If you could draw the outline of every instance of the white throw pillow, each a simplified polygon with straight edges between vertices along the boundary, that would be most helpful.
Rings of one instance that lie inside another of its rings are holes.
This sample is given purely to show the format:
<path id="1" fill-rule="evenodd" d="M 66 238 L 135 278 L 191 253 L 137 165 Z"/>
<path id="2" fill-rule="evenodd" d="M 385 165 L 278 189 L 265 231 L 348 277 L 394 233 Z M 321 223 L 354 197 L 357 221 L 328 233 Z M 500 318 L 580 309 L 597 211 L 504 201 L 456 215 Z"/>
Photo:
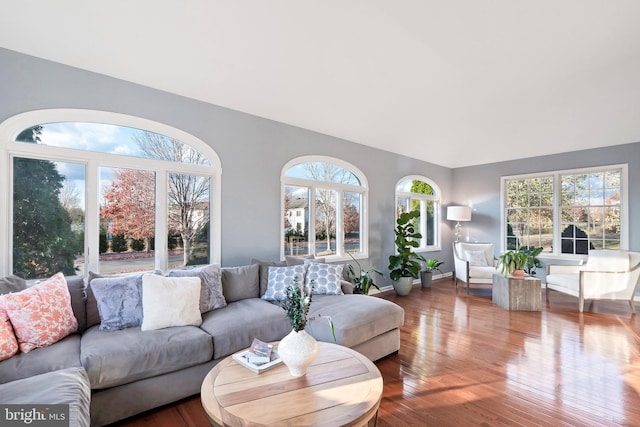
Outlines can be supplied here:
<path id="1" fill-rule="evenodd" d="M 484 251 L 467 251 L 465 252 L 467 259 L 468 260 L 471 266 L 488 266 L 488 264 Z"/>
<path id="2" fill-rule="evenodd" d="M 310 286 L 312 280 L 315 282 L 312 294 L 342 295 L 341 284 L 343 265 L 338 265 L 315 263 L 310 263 L 307 268 L 305 279 L 305 285 Z"/>
<path id="3" fill-rule="evenodd" d="M 303 283 L 307 266 L 308 265 L 293 265 L 295 266 L 283 267 L 274 267 L 270 266 L 268 272 L 268 281 L 266 293 L 261 298 L 265 300 L 278 301 L 283 301 L 286 297 L 286 291 L 288 287 L 294 284 L 294 279 L 297 278 L 299 285 Z"/>
<path id="4" fill-rule="evenodd" d="M 141 327 L 142 332 L 169 327 L 190 325 L 197 326 L 203 324 L 199 307 L 201 282 L 200 277 L 166 277 L 153 274 L 144 274 L 142 280 L 142 295 L 143 319 Z"/>

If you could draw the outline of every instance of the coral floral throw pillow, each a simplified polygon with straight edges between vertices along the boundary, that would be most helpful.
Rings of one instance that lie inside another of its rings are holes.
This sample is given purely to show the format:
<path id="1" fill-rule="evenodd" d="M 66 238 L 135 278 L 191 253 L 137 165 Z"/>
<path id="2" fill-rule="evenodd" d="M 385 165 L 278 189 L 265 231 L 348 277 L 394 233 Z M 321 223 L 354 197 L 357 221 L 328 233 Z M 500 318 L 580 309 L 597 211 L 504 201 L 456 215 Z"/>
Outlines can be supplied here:
<path id="1" fill-rule="evenodd" d="M 0 299 L 0 361 L 10 358 L 18 352 L 18 345 L 10 322 L 5 307 L 4 309 L 5 296 L 1 294 Z"/>
<path id="2" fill-rule="evenodd" d="M 20 292 L 5 295 L 5 308 L 14 330 L 20 350 L 25 353 L 39 347 L 45 347 L 54 343 L 77 330 L 78 325 L 71 306 L 71 301 L 66 281 L 62 273 L 57 273 L 49 279 L 34 286 Z"/>

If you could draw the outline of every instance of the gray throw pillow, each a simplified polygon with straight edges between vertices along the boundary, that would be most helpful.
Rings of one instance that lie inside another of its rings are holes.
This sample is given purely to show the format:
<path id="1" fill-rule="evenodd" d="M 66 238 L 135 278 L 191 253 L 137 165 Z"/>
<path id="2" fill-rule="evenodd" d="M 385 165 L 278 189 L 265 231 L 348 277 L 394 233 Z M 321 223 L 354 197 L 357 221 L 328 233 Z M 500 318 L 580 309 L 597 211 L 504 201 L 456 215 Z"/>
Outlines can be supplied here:
<path id="1" fill-rule="evenodd" d="M 339 265 L 316 263 L 310 263 L 307 267 L 305 278 L 305 285 L 311 286 L 311 281 L 315 282 L 312 292 L 314 294 L 337 295 L 343 295 L 341 288 L 341 284 L 343 265 L 337 264 Z"/>
<path id="2" fill-rule="evenodd" d="M 210 265 L 202 267 L 172 270 L 168 273 L 167 277 L 199 277 L 201 280 L 199 307 L 202 314 L 215 309 L 225 307 L 227 304 L 223 293 L 221 268 L 217 265 Z"/>
<path id="3" fill-rule="evenodd" d="M 259 287 L 260 291 L 259 296 L 262 296 L 266 292 L 268 283 L 268 275 L 269 267 L 273 266 L 278 267 L 282 267 L 287 266 L 286 261 L 273 262 L 267 261 L 261 261 L 256 259 L 252 259 L 251 264 L 259 264 Z"/>
<path id="4" fill-rule="evenodd" d="M 124 276 L 122 277 L 96 278 L 92 281 L 91 286 L 97 305 L 101 320 L 99 330 L 108 331 L 118 330 L 141 325 L 143 316 L 142 303 L 142 280 L 141 276 Z"/>
<path id="5" fill-rule="evenodd" d="M 6 277 L 0 278 L 0 295 L 5 294 L 19 292 L 27 288 L 27 283 L 25 279 L 15 275 L 11 275 Z"/>
<path id="6" fill-rule="evenodd" d="M 270 301 L 281 301 L 285 299 L 287 295 L 286 291 L 289 286 L 294 285 L 296 279 L 299 286 L 300 286 L 304 283 L 305 271 L 307 267 L 306 265 L 293 265 L 295 266 L 283 267 L 269 267 L 268 284 L 267 290 L 261 298 Z"/>
<path id="7" fill-rule="evenodd" d="M 259 291 L 259 264 L 252 264 L 252 265 L 236 267 L 226 267 L 222 268 L 222 285 L 224 297 L 228 303 L 244 299 L 253 298 L 257 298 L 260 296 Z"/>

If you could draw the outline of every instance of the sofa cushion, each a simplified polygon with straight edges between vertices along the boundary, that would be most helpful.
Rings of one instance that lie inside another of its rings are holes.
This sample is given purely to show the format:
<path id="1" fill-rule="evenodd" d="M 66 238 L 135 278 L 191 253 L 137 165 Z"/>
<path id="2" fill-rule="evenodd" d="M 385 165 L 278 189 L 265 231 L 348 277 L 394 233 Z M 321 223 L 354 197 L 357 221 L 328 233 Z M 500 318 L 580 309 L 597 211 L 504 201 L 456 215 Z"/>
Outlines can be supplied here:
<path id="1" fill-rule="evenodd" d="M 80 276 L 66 277 L 71 303 L 72 309 L 78 323 L 78 327 L 77 332 L 82 333 L 86 328 L 86 300 L 84 279 Z"/>
<path id="2" fill-rule="evenodd" d="M 625 271 L 629 269 L 629 255 L 626 251 L 610 250 L 591 250 L 589 253 L 587 262 L 585 266 L 584 270 L 597 271 Z"/>
<path id="3" fill-rule="evenodd" d="M 571 295 L 578 296 L 579 294 L 579 274 L 555 274 L 551 275 L 547 275 L 545 279 L 548 288 L 549 287 Z"/>
<path id="4" fill-rule="evenodd" d="M 260 296 L 259 273 L 259 265 L 254 264 L 250 265 L 237 267 L 228 267 L 222 268 L 222 284 L 224 297 L 227 303 L 249 298 L 256 298 Z"/>
<path id="5" fill-rule="evenodd" d="M 141 325 L 143 315 L 141 290 L 142 286 L 142 276 L 116 276 L 114 277 L 105 277 L 95 278 L 91 283 L 92 294 L 95 299 L 97 305 L 100 318 L 100 329 L 106 331 L 112 331 Z"/>
<path id="6" fill-rule="evenodd" d="M 49 279 L 22 291 L 5 295 L 4 306 L 12 325 L 21 351 L 25 353 L 39 347 L 45 347 L 54 343 L 78 329 L 78 323 L 73 312 L 67 283 L 62 273 L 57 273 Z"/>
<path id="7" fill-rule="evenodd" d="M 313 294 L 342 295 L 341 285 L 343 265 L 336 265 L 320 263 L 308 263 L 307 270 L 305 276 L 305 285 L 310 286 L 312 281 L 314 281 Z"/>
<path id="8" fill-rule="evenodd" d="M 217 359 L 228 355 L 250 346 L 254 338 L 267 342 L 281 339 L 292 330 L 291 326 L 287 320 L 283 309 L 277 305 L 257 298 L 252 298 L 229 303 L 225 308 L 209 312 L 203 316 L 202 328 L 213 337 L 214 351 L 214 358 Z"/>
<path id="9" fill-rule="evenodd" d="M 261 297 L 262 299 L 270 301 L 281 301 L 285 299 L 287 294 L 287 288 L 297 282 L 299 287 L 303 284 L 307 265 L 295 265 L 287 267 L 269 267 L 268 280 L 268 284 L 266 292 Z"/>
<path id="10" fill-rule="evenodd" d="M 286 261 L 270 262 L 272 261 L 261 261 L 256 259 L 252 259 L 250 264 L 257 264 L 259 267 L 259 296 L 262 296 L 266 292 L 268 283 L 268 277 L 269 267 L 273 266 L 276 267 L 286 267 L 287 265 Z"/>
<path id="11" fill-rule="evenodd" d="M 500 272 L 493 266 L 469 266 L 469 274 L 470 280 L 477 279 L 485 279 L 492 280 L 494 274 Z"/>
<path id="12" fill-rule="evenodd" d="M 14 292 L 18 292 L 23 290 L 27 288 L 27 283 L 25 279 L 21 277 L 15 275 L 11 275 L 6 277 L 0 278 L 0 295 L 9 293 Z"/>
<path id="13" fill-rule="evenodd" d="M 202 322 L 199 303 L 201 294 L 201 280 L 199 276 L 187 277 L 167 277 L 151 274 L 144 274 L 142 280 L 142 289 L 143 317 L 141 331 L 147 331 L 176 326 L 199 326 Z"/>
<path id="14" fill-rule="evenodd" d="M 74 333 L 51 345 L 43 348 L 39 348 L 27 353 L 19 353 L 8 359 L 0 362 L 0 383 L 4 383 L 55 370 L 81 366 L 80 359 L 80 335 Z"/>
<path id="15" fill-rule="evenodd" d="M 90 426 L 90 405 L 91 391 L 87 375 L 82 367 L 75 367 L 45 373 L 14 381 L 10 383 L 0 385 L 0 394 L 3 404 L 12 404 L 42 406 L 62 404 L 69 405 L 69 412 L 65 424 L 69 426 Z M 35 421 L 33 425 L 43 425 Z"/>
<path id="16" fill-rule="evenodd" d="M 308 316 L 314 319 L 307 323 L 305 330 L 318 340 L 328 342 L 333 342 L 330 323 L 320 316 L 330 317 L 335 329 L 336 340 L 337 344 L 352 347 L 367 341 L 379 335 L 402 326 L 404 321 L 404 311 L 401 307 L 394 303 L 377 297 L 358 294 L 350 295 L 314 295 Z"/>
<path id="17" fill-rule="evenodd" d="M 219 265 L 210 265 L 202 267 L 172 270 L 168 273 L 167 277 L 199 277 L 201 280 L 201 284 L 199 304 L 200 312 L 205 313 L 211 310 L 224 307 L 227 303 L 223 293 L 222 282 L 222 273 Z"/>
<path id="18" fill-rule="evenodd" d="M 175 371 L 209 361 L 213 353 L 212 337 L 199 328 L 192 326 L 182 326 L 142 332 L 139 326 L 115 331 L 100 331 L 97 325 L 86 330 L 82 337 L 80 358 L 82 364 L 87 372 L 93 389 L 103 389 L 133 382 L 141 379 Z M 209 313 L 217 313 L 217 309 Z"/>

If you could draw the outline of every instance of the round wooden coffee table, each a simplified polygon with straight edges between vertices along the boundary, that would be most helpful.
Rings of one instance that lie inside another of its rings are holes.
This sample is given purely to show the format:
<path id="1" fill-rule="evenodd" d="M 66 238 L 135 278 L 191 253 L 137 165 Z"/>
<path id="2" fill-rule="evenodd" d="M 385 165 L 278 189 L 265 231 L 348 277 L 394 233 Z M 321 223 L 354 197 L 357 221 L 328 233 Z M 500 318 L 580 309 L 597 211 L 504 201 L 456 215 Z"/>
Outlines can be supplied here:
<path id="1" fill-rule="evenodd" d="M 215 366 L 204 379 L 201 390 L 201 402 L 208 416 L 215 425 L 230 426 L 262 425 L 267 426 L 291 425 L 364 426 L 377 415 L 383 388 L 382 376 L 376 366 L 364 356 L 346 347 L 318 341 L 319 350 L 318 356 L 303 377 L 292 377 L 286 366 L 282 364 L 258 375 L 228 357 Z"/>

